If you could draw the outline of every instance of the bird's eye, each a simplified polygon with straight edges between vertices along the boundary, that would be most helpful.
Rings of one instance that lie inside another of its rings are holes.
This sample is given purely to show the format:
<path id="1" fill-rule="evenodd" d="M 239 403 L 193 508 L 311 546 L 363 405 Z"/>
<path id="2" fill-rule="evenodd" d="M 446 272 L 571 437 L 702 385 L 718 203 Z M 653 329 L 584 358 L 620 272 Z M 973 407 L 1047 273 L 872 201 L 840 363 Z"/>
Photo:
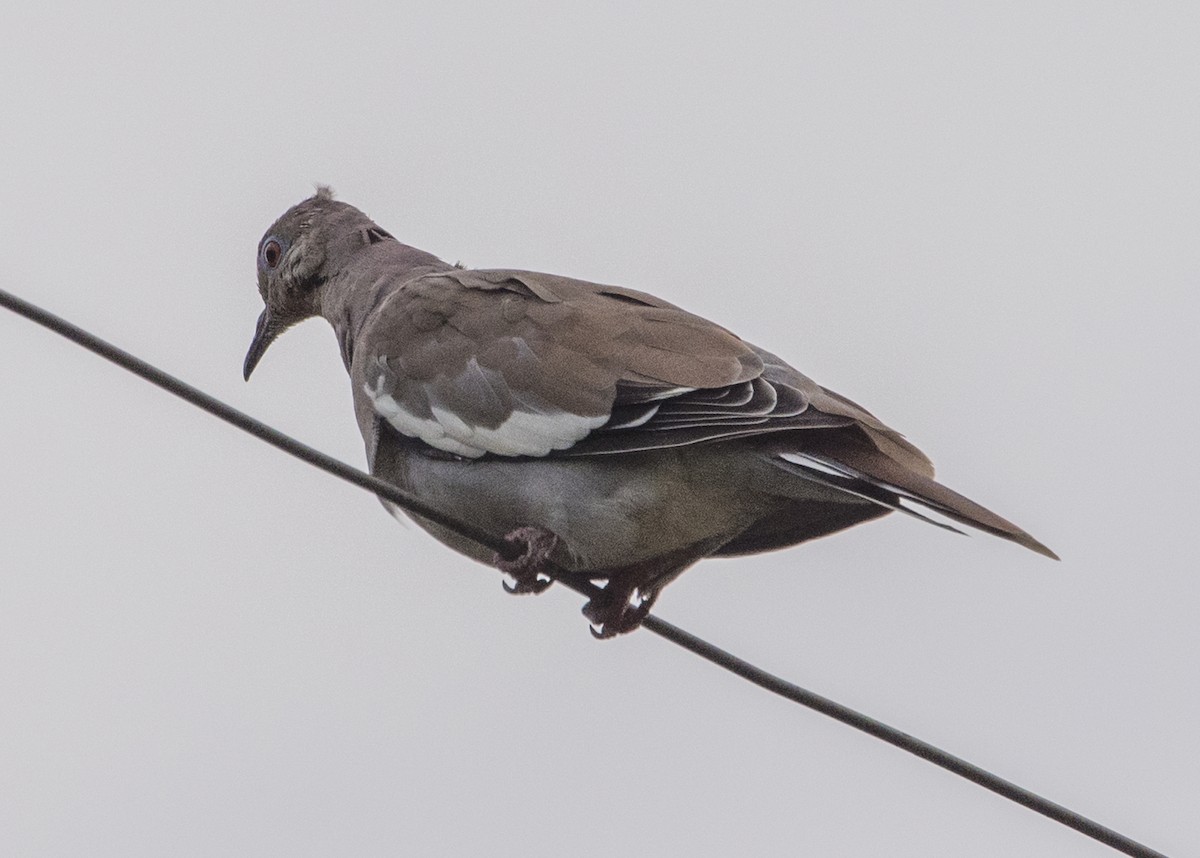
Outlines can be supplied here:
<path id="1" fill-rule="evenodd" d="M 278 265 L 282 256 L 282 248 L 279 242 L 274 239 L 270 239 L 264 245 L 262 251 L 262 259 L 268 269 L 275 269 Z"/>

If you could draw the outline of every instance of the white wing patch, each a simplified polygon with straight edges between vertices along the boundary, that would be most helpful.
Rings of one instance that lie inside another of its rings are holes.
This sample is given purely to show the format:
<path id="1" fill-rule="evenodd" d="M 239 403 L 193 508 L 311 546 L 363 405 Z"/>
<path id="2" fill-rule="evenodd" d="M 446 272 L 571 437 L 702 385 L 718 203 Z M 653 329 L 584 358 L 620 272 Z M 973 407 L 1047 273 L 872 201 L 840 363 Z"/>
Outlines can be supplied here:
<path id="1" fill-rule="evenodd" d="M 419 438 L 434 447 L 459 455 L 475 458 L 483 455 L 485 451 L 479 448 L 462 443 L 448 435 L 444 427 L 436 421 L 417 417 L 403 409 L 390 394 L 378 394 L 367 385 L 363 388 L 371 397 L 376 411 L 394 428 L 406 436 Z"/>
<path id="2" fill-rule="evenodd" d="M 404 409 L 390 393 L 383 393 L 384 379 L 378 378 L 374 387 L 365 383 L 364 390 L 371 399 L 377 413 L 399 432 L 410 437 L 418 438 L 436 448 L 470 458 L 476 458 L 488 453 L 509 456 L 545 456 L 553 450 L 567 449 L 607 421 L 607 415 L 588 417 L 561 411 L 545 413 L 516 410 L 496 429 L 472 426 L 450 411 L 435 407 L 431 409 L 433 419 L 419 417 Z"/>

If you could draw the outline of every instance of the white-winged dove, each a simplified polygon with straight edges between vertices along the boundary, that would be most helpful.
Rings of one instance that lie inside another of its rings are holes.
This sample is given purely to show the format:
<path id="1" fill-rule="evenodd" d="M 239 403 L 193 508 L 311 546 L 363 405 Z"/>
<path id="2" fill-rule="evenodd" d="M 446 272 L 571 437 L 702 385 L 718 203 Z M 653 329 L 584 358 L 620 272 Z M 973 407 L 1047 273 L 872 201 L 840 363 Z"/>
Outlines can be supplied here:
<path id="1" fill-rule="evenodd" d="M 524 550 L 517 560 L 505 561 L 477 542 L 417 517 L 417 522 L 448 546 L 509 573 L 516 593 L 543 590 L 547 563 L 607 585 L 583 610 L 602 637 L 635 629 L 664 585 L 702 557 L 752 554 L 797 544 L 899 510 L 919 516 L 922 507 L 1055 558 L 1055 554 L 1017 526 L 934 481 L 932 464 L 925 455 L 861 407 L 811 381 L 777 357 L 701 318 L 643 292 L 539 273 L 513 270 L 467 270 L 397 241 L 360 211 L 321 189 L 276 220 L 258 245 L 258 286 L 265 304 L 243 370 L 247 379 L 273 339 L 293 323 L 321 314 L 333 325 L 351 381 L 356 412 L 372 473 Z"/>

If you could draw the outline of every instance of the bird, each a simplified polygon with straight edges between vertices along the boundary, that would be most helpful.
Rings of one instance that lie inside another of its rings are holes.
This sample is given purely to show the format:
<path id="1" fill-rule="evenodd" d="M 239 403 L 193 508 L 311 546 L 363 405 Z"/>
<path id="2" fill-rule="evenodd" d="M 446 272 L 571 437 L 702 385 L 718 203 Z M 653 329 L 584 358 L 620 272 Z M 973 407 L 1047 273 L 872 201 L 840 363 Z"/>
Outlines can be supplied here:
<path id="1" fill-rule="evenodd" d="M 519 594 L 540 592 L 552 583 L 551 571 L 604 585 L 582 608 L 595 635 L 604 639 L 632 631 L 643 622 L 664 586 L 702 558 L 741 556 L 790 547 L 898 511 L 956 530 L 930 512 L 1058 559 L 1055 553 L 1018 526 L 935 481 L 932 463 L 924 453 L 861 406 L 807 378 L 782 359 L 716 324 L 645 292 L 533 271 L 467 268 L 401 242 L 358 209 L 319 185 L 315 194 L 290 208 L 269 227 L 257 246 L 257 284 L 264 306 L 242 368 L 246 381 L 278 335 L 307 317 L 322 316 L 332 325 L 351 383 L 355 413 L 372 474 L 409 492 L 454 521 L 467 521 L 511 551 L 503 554 L 449 527 L 413 514 L 417 523 L 446 546 L 506 573 L 505 588 Z M 383 505 L 399 519 L 404 511 L 385 499 Z"/>

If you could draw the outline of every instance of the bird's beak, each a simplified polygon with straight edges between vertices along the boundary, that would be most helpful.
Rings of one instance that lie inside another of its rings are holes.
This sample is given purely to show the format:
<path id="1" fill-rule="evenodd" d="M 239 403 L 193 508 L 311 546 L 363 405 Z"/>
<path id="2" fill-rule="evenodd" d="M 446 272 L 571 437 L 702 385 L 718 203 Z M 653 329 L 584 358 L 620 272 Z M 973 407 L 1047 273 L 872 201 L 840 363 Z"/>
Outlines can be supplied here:
<path id="1" fill-rule="evenodd" d="M 257 321 L 255 334 L 244 361 L 243 372 L 244 379 L 248 380 L 257 365 L 274 339 L 278 336 L 281 329 L 270 316 L 269 308 L 264 308 Z"/>

